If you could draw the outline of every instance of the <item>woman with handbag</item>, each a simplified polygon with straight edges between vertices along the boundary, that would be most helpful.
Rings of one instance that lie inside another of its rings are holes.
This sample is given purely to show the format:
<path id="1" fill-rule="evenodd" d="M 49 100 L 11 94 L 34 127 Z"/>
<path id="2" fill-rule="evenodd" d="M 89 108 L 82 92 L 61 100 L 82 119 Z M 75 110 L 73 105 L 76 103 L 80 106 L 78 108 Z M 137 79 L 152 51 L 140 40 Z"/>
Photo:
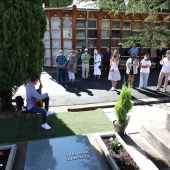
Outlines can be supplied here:
<path id="1" fill-rule="evenodd" d="M 133 88 L 133 84 L 135 75 L 136 74 L 138 73 L 138 69 L 139 63 L 137 58 L 136 60 L 136 54 L 134 53 L 133 52 L 128 60 L 127 59 L 126 66 L 126 72 L 128 75 L 128 82 L 131 88 Z"/>
<path id="2" fill-rule="evenodd" d="M 98 52 L 95 48 L 94 53 L 94 79 L 97 79 L 95 78 L 100 79 L 101 71 L 100 66 L 101 68 L 101 57 L 99 53 L 98 55 Z"/>
<path id="3" fill-rule="evenodd" d="M 109 80 L 113 81 L 112 82 L 112 88 L 109 90 L 113 91 L 117 90 L 116 89 L 117 80 L 118 82 L 121 78 L 120 73 L 118 68 L 119 64 L 119 58 L 118 60 L 117 55 L 114 54 L 110 60 L 110 69 L 108 79 Z"/>

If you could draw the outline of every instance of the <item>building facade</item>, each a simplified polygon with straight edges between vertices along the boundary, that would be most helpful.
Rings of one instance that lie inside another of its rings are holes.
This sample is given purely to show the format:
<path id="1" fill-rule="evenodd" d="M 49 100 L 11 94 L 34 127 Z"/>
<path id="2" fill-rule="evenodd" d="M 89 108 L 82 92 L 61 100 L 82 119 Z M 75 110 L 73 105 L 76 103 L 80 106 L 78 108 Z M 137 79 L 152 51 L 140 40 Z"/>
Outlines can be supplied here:
<path id="1" fill-rule="evenodd" d="M 101 53 L 109 46 L 112 51 L 116 49 L 120 53 L 122 57 L 122 61 L 121 65 L 124 66 L 126 61 L 129 56 L 129 48 L 123 48 L 119 45 L 119 41 L 123 38 L 137 34 L 139 34 L 146 26 L 150 27 L 161 26 L 165 26 L 167 29 L 167 31 L 170 31 L 170 20 L 165 22 L 164 23 L 164 19 L 167 15 L 162 13 L 158 15 L 157 21 L 155 23 L 145 22 L 144 21 L 148 14 L 132 14 L 126 15 L 122 12 L 115 16 L 113 13 L 109 14 L 108 12 L 101 9 L 91 9 L 77 8 L 75 4 L 74 6 L 66 8 L 45 8 L 46 17 L 47 21 L 47 29 L 44 36 L 44 44 L 46 50 L 44 60 L 44 67 L 56 67 L 55 59 L 58 53 L 61 48 L 66 56 L 69 54 L 69 51 L 75 44 L 78 50 L 83 46 L 87 47 L 92 58 L 94 49 L 96 49 Z M 154 65 L 156 54 L 148 48 L 143 48 L 137 45 L 140 51 L 139 60 L 143 54 L 147 52 L 151 54 L 151 60 L 153 65 Z M 166 49 L 169 47 L 165 46 L 163 47 Z"/>

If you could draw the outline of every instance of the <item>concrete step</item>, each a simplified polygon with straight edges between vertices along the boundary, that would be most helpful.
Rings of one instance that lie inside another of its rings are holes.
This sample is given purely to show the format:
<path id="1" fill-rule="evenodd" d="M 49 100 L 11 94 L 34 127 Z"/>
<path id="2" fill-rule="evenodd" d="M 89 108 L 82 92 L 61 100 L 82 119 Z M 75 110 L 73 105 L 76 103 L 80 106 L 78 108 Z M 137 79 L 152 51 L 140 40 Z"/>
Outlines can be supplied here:
<path id="1" fill-rule="evenodd" d="M 158 169 L 166 168 L 170 168 L 170 164 L 160 153 L 156 151 L 154 147 L 143 137 L 142 137 L 140 133 L 135 133 L 133 134 L 128 134 L 124 136 L 121 136 L 124 140 L 126 143 L 127 144 L 137 149 L 139 147 L 147 156 L 156 166 L 157 168 L 158 166 Z"/>
<path id="2" fill-rule="evenodd" d="M 140 132 L 143 137 L 161 154 L 164 158 L 170 162 L 170 131 L 169 131 L 166 129 L 165 128 L 166 123 L 163 121 L 159 119 L 156 120 L 158 121 L 153 120 L 147 121 L 142 123 L 141 126 Z"/>

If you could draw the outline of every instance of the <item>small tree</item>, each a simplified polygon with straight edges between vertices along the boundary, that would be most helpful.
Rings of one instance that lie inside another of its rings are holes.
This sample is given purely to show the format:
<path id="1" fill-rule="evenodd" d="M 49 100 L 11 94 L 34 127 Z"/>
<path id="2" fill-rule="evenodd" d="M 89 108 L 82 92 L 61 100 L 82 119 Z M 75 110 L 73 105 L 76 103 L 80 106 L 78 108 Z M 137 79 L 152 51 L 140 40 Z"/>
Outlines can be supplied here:
<path id="1" fill-rule="evenodd" d="M 129 111 L 132 108 L 133 104 L 131 101 L 131 91 L 129 86 L 128 86 L 124 83 L 122 87 L 122 89 L 120 95 L 118 99 L 118 101 L 115 106 L 115 109 L 118 120 L 117 121 L 118 125 L 122 126 L 126 126 L 127 125 L 129 121 L 129 117 L 127 115 Z"/>

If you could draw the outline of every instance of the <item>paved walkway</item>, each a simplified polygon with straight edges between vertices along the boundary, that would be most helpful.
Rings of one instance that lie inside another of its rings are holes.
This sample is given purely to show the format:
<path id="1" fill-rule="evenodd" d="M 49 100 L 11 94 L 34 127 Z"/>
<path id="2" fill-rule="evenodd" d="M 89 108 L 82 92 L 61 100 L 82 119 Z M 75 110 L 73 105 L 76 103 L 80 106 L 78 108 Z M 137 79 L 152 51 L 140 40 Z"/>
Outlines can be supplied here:
<path id="1" fill-rule="evenodd" d="M 42 76 L 41 74 L 41 79 L 43 86 L 42 92 L 48 92 L 51 99 L 50 102 L 50 107 L 71 106 L 89 104 L 102 103 L 115 102 L 118 98 L 121 91 L 121 87 L 123 83 L 125 77 L 127 80 L 127 76 L 125 72 L 125 69 L 121 69 L 120 72 L 121 72 L 122 80 L 118 82 L 116 91 L 108 91 L 111 87 L 111 83 L 107 78 L 107 76 L 102 76 L 100 80 L 93 80 L 92 69 L 91 71 L 91 75 L 89 79 L 87 80 L 82 80 L 81 77 L 81 71 L 79 71 L 76 75 L 76 80 L 74 85 L 66 84 L 57 84 L 56 79 L 56 73 L 52 72 L 51 70 L 47 72 L 43 72 Z M 158 77 L 159 75 L 159 70 L 153 69 L 151 69 L 151 72 L 149 78 L 148 86 L 148 90 L 143 90 L 138 88 L 139 82 L 139 74 L 135 76 L 134 88 L 131 89 L 132 95 L 132 100 L 136 101 L 135 100 L 152 98 L 156 99 L 161 97 L 165 98 L 170 96 L 170 86 L 168 86 L 167 91 L 169 92 L 165 93 L 161 91 L 157 93 L 155 90 L 156 86 Z M 24 85 L 23 87 L 22 85 L 18 90 L 14 97 L 14 98 L 18 95 L 25 97 L 26 94 Z"/>

